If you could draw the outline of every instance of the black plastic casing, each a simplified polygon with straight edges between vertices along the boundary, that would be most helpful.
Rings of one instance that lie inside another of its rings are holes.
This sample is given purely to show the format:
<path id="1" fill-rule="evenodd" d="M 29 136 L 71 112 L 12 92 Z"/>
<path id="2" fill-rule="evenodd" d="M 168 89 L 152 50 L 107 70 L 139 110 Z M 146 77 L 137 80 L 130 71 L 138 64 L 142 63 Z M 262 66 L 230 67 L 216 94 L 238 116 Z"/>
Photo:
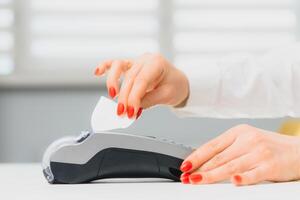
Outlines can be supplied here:
<path id="1" fill-rule="evenodd" d="M 50 162 L 50 167 L 54 177 L 51 183 L 56 184 L 72 184 L 85 183 L 100 179 L 109 178 L 163 178 L 175 181 L 180 181 L 181 172 L 179 168 L 183 160 L 178 158 L 162 154 L 152 152 L 136 150 L 116 148 L 108 148 L 99 152 L 94 156 L 85 164 L 75 164 L 55 162 Z"/>

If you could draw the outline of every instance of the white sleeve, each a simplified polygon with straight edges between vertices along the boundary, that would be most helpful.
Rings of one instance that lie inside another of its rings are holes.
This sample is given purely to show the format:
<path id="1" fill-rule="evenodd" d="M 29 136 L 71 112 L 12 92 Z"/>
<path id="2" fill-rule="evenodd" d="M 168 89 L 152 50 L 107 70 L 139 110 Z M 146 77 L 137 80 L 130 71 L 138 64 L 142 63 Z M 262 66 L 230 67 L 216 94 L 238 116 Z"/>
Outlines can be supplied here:
<path id="1" fill-rule="evenodd" d="M 300 117 L 300 44 L 295 45 L 272 51 L 262 56 L 240 55 L 236 55 L 228 56 L 216 61 L 204 63 L 196 69 L 187 70 L 183 70 L 189 79 L 190 85 L 190 96 L 185 106 L 181 108 L 172 108 L 177 115 L 184 117 L 191 116 L 221 118 L 268 118 L 288 116 L 295 117 Z"/>

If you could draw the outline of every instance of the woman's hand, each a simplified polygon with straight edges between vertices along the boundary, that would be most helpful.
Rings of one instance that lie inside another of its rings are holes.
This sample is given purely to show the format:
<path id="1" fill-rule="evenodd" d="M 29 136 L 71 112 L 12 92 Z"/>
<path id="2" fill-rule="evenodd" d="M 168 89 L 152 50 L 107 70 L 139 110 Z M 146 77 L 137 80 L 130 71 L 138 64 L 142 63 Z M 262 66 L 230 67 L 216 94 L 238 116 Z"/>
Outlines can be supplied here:
<path id="1" fill-rule="evenodd" d="M 95 75 L 99 76 L 105 74 L 103 73 L 108 72 L 106 83 L 109 95 L 113 98 L 118 96 L 118 103 L 117 114 L 120 115 L 127 113 L 128 118 L 137 117 L 141 114 L 143 108 L 147 108 L 159 104 L 163 104 L 175 106 L 181 104 L 188 97 L 189 89 L 188 81 L 185 75 L 177 69 L 162 56 L 159 54 L 145 54 L 133 60 L 109 60 L 104 62 L 96 68 Z M 122 75 L 125 76 L 120 89 L 119 82 Z"/>
<path id="2" fill-rule="evenodd" d="M 184 172 L 181 177 L 182 183 L 205 184 L 214 183 L 229 179 L 236 185 L 246 185 L 255 184 L 264 181 L 288 181 L 300 179 L 300 137 L 287 136 L 269 132 L 253 127 L 246 125 L 240 125 L 229 130 L 223 134 L 212 140 L 196 150 L 182 163 L 181 170 Z"/>

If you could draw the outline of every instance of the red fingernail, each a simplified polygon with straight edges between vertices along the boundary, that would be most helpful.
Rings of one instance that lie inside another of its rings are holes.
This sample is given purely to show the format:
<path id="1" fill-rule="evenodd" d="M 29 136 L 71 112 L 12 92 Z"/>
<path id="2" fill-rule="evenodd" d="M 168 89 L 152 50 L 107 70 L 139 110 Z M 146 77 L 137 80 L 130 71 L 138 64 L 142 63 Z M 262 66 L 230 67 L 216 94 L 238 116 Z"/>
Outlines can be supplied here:
<path id="1" fill-rule="evenodd" d="M 127 110 L 127 114 L 128 118 L 131 118 L 134 114 L 134 108 L 132 106 L 128 106 Z"/>
<path id="2" fill-rule="evenodd" d="M 142 113 L 143 109 L 144 108 L 139 108 L 138 112 L 137 113 L 136 119 L 138 119 Z"/>
<path id="3" fill-rule="evenodd" d="M 189 184 L 190 182 L 188 177 L 184 178 L 182 178 L 180 179 L 183 184 Z"/>
<path id="4" fill-rule="evenodd" d="M 97 67 L 94 72 L 95 77 L 96 76 L 99 76 L 100 74 L 100 69 Z"/>
<path id="5" fill-rule="evenodd" d="M 197 183 L 201 181 L 202 181 L 203 178 L 201 174 L 193 174 L 189 176 L 190 180 L 195 183 Z"/>
<path id="6" fill-rule="evenodd" d="M 123 103 L 119 103 L 117 109 L 117 114 L 119 115 L 123 114 L 124 110 L 124 104 Z"/>
<path id="7" fill-rule="evenodd" d="M 233 177 L 234 179 L 237 183 L 241 183 L 242 181 L 242 177 L 240 175 L 236 175 Z"/>
<path id="8" fill-rule="evenodd" d="M 190 173 L 182 173 L 180 177 L 181 178 L 188 178 L 190 175 Z"/>
<path id="9" fill-rule="evenodd" d="M 192 163 L 189 161 L 185 161 L 185 163 L 184 161 L 180 167 L 180 169 L 182 172 L 186 172 L 190 170 L 191 168 L 192 170 Z"/>
<path id="10" fill-rule="evenodd" d="M 111 98 L 114 98 L 116 94 L 116 91 L 114 87 L 110 87 L 109 90 L 109 94 Z"/>

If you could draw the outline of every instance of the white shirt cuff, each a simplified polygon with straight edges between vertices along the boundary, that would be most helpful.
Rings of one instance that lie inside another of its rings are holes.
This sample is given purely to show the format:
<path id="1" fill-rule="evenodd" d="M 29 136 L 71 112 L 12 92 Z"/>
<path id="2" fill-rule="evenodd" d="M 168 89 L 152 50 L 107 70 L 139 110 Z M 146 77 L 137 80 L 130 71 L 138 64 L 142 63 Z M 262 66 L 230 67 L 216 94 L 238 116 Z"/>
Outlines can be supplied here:
<path id="1" fill-rule="evenodd" d="M 182 117 L 190 117 L 194 116 L 203 117 L 211 117 L 215 116 L 214 110 L 216 102 L 218 98 L 219 90 L 220 90 L 221 72 L 220 68 L 217 64 L 217 62 L 211 61 L 204 61 L 200 63 L 198 68 L 187 68 L 182 70 L 188 78 L 189 82 L 189 97 L 185 106 L 178 108 L 172 108 L 172 110 L 177 116 Z"/>

